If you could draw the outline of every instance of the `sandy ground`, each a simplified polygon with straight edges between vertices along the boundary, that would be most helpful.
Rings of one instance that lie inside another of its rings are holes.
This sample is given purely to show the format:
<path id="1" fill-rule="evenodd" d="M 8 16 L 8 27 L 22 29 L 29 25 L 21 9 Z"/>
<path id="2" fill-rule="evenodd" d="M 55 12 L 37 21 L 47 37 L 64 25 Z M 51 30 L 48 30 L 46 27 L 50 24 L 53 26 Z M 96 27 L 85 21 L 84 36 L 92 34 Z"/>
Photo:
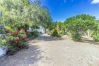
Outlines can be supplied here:
<path id="1" fill-rule="evenodd" d="M 96 45 L 92 43 L 87 42 L 83 43 L 79 42 L 75 42 L 71 40 L 66 38 L 64 41 L 61 37 L 61 39 L 57 39 L 56 41 L 56 38 L 52 39 L 52 37 L 45 35 L 40 36 L 37 40 L 33 40 L 29 42 L 30 46 L 30 48 L 29 49 L 25 49 L 20 51 L 14 55 L 13 56 L 9 56 L 2 60 L 0 60 L 0 66 L 99 66 L 99 47 Z"/>

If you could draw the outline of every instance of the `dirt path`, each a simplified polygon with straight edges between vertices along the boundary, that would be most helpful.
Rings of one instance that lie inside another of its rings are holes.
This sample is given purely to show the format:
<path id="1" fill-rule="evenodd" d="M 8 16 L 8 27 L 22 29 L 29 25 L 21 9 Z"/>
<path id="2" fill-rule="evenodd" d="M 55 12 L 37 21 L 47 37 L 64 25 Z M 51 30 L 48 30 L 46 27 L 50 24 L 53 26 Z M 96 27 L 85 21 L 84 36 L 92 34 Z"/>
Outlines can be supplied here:
<path id="1" fill-rule="evenodd" d="M 86 43 L 74 42 L 73 41 L 68 39 L 64 40 L 60 39 L 54 40 L 57 38 L 51 39 L 53 38 L 46 35 L 42 35 L 44 36 L 40 36 L 37 40 L 38 40 L 40 41 L 36 43 L 32 43 L 35 41 L 30 41 L 30 48 L 28 49 L 22 50 L 16 54 L 12 56 L 7 57 L 5 60 L 1 60 L 0 62 L 0 66 L 99 66 L 99 48 L 93 44 Z"/>

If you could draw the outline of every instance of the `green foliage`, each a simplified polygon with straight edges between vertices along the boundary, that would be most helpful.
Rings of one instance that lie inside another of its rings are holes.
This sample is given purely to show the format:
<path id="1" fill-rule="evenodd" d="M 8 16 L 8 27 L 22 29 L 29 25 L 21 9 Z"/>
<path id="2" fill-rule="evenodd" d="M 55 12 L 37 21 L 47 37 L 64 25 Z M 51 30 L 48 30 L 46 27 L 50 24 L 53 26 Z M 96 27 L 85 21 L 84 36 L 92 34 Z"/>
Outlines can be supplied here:
<path id="1" fill-rule="evenodd" d="M 8 45 L 8 49 L 7 53 L 8 55 L 12 55 L 19 50 L 18 49 L 16 46 Z"/>
<path id="2" fill-rule="evenodd" d="M 11 36 L 7 36 L 7 40 L 8 42 L 11 41 L 15 41 L 16 39 L 16 37 L 9 35 Z"/>
<path id="3" fill-rule="evenodd" d="M 22 30 L 20 31 L 16 34 L 13 35 L 13 33 L 7 36 L 8 48 L 8 54 L 10 54 L 10 55 L 15 53 L 16 52 L 20 49 L 26 48 L 28 45 L 27 43 L 27 45 L 25 44 L 26 40 L 26 33 Z M 24 43 L 24 44 L 23 45 L 23 43 Z"/>
<path id="4" fill-rule="evenodd" d="M 24 42 L 24 41 L 20 43 L 19 46 L 21 48 L 29 47 L 28 46 L 28 42 Z"/>
<path id="5" fill-rule="evenodd" d="M 27 40 L 28 31 L 27 33 L 27 31 L 29 27 L 32 27 L 34 29 L 37 27 L 42 26 L 43 27 L 46 29 L 50 26 L 51 22 L 51 17 L 47 8 L 46 8 L 41 5 L 39 0 L 34 0 L 36 1 L 32 3 L 31 4 L 29 0 L 0 0 L 0 11 L 2 14 L 1 18 L 0 19 L 0 25 L 3 25 L 5 28 L 7 33 L 10 33 L 10 36 L 9 34 L 6 40 L 8 44 L 8 46 L 11 51 L 15 51 L 19 48 L 23 48 L 27 46 L 28 44 L 26 40 Z M 36 31 L 32 32 L 28 35 L 35 37 L 36 37 L 40 34 Z M 5 45 L 5 40 L 1 40 L 0 39 L 1 43 L 0 45 Z M 25 30 L 23 31 L 25 32 L 20 32 L 21 29 Z M 2 31 L 0 30 L 0 32 L 4 32 Z M 36 27 L 34 27 L 35 25 Z"/>
<path id="6" fill-rule="evenodd" d="M 55 28 L 51 35 L 52 36 L 56 37 L 60 37 L 60 36 L 57 30 Z"/>
<path id="7" fill-rule="evenodd" d="M 21 30 L 18 35 L 19 38 L 26 38 L 27 37 L 25 31 Z"/>
<path id="8" fill-rule="evenodd" d="M 81 41 L 81 35 L 77 33 L 78 34 L 72 34 L 72 39 L 75 41 Z"/>
<path id="9" fill-rule="evenodd" d="M 8 44 L 8 55 L 13 55 L 13 54 L 21 49 L 23 49 L 28 47 L 28 44 L 24 38 L 24 34 L 22 32 L 21 35 L 14 36 L 12 35 L 8 36 L 7 40 Z"/>
<path id="10" fill-rule="evenodd" d="M 5 34 L 6 32 L 5 33 L 5 28 L 2 26 L 0 26 L 1 27 L 0 30 L 0 34 Z"/>
<path id="11" fill-rule="evenodd" d="M 51 22 L 48 28 L 49 31 L 51 31 L 56 28 L 57 22 Z"/>
<path id="12" fill-rule="evenodd" d="M 0 38 L 0 47 L 8 45 L 7 44 L 7 43 L 6 39 L 4 39 Z"/>
<path id="13" fill-rule="evenodd" d="M 65 27 L 64 23 L 60 22 L 52 22 L 49 27 L 49 34 L 50 34 L 56 29 L 58 32 L 58 34 L 63 35 L 67 34 L 66 33 L 65 31 Z"/>
<path id="14" fill-rule="evenodd" d="M 95 20 L 96 22 L 95 17 L 88 15 L 84 14 L 80 14 L 82 15 L 79 15 L 69 18 L 64 22 L 65 28 L 68 28 L 65 30 L 72 34 L 73 38 L 76 39 L 76 37 L 79 41 L 80 40 L 82 35 L 85 33 L 87 33 L 88 30 L 90 30 L 94 31 L 96 27 L 95 24 Z M 77 35 L 78 35 L 78 36 L 77 37 Z"/>
<path id="15" fill-rule="evenodd" d="M 39 26 L 43 26 L 45 29 L 49 27 L 51 21 L 51 17 L 50 16 L 47 8 L 41 6 L 40 1 L 36 0 L 35 1 L 34 3 L 30 3 L 30 1 L 28 0 L 1 0 L 0 5 L 0 9 L 2 13 L 3 14 L 1 19 L 0 24 L 2 24 L 6 26 L 10 26 L 12 28 L 6 27 L 6 28 L 11 31 L 13 31 L 11 28 L 15 29 L 13 30 L 18 30 L 22 28 L 26 30 L 30 27 L 35 26 L 33 25 Z"/>
<path id="16" fill-rule="evenodd" d="M 16 29 L 10 26 L 5 26 L 5 29 L 6 33 L 12 33 L 16 31 Z"/>
<path id="17" fill-rule="evenodd" d="M 38 37 L 39 33 L 38 31 L 32 31 L 34 32 L 30 32 L 28 35 L 29 38 L 34 38 Z"/>
<path id="18" fill-rule="evenodd" d="M 0 26 L 0 47 L 8 45 L 7 44 L 6 37 L 5 30 L 3 26 Z"/>
<path id="19" fill-rule="evenodd" d="M 99 32 L 97 33 L 98 32 L 94 32 L 93 36 L 92 36 L 94 40 L 94 41 L 99 42 Z"/>
<path id="20" fill-rule="evenodd" d="M 59 34 L 64 35 L 65 33 L 65 28 L 64 23 L 60 22 L 57 22 L 56 29 L 57 29 Z"/>

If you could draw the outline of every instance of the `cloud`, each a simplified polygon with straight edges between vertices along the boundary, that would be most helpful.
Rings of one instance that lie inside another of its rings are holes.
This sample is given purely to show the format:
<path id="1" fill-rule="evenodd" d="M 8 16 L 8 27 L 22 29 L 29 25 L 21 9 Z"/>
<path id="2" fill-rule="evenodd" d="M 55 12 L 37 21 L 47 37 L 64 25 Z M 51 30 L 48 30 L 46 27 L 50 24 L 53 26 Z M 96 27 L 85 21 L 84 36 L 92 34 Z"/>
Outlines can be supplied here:
<path id="1" fill-rule="evenodd" d="M 90 3 L 95 4 L 99 4 L 99 0 L 92 0 L 92 2 Z"/>

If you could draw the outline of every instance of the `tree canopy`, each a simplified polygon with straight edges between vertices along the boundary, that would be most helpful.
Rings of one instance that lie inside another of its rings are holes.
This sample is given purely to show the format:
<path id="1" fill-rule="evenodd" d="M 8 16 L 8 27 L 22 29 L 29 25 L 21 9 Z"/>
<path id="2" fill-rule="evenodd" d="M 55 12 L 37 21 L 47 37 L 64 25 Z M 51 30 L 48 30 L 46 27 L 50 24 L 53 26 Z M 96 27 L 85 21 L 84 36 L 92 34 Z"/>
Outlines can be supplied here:
<path id="1" fill-rule="evenodd" d="M 36 2 L 36 0 L 32 3 L 28 0 L 0 0 L 0 11 L 2 15 L 1 14 L 1 18 L 0 23 L 6 26 L 6 25 L 9 26 L 16 27 L 14 26 L 19 27 L 26 27 L 26 25 L 32 27 L 33 26 L 37 26 L 41 25 L 42 26 L 47 27 L 48 23 L 51 22 L 51 18 L 47 9 L 48 8 L 45 8 L 38 3 L 39 2 L 41 1 L 37 0 Z"/>

